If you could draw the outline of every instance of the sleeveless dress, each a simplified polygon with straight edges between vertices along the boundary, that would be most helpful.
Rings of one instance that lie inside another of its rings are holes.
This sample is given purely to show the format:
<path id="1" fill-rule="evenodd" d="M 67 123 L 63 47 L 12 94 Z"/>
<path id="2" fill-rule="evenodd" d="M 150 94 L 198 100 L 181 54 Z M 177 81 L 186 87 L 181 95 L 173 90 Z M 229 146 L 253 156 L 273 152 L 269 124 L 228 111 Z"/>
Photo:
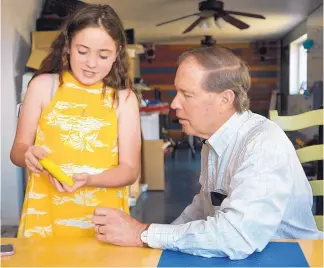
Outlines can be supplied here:
<path id="1" fill-rule="evenodd" d="M 77 81 L 70 72 L 64 72 L 63 77 L 63 83 L 56 91 L 49 105 L 44 108 L 40 117 L 35 141 L 35 145 L 43 147 L 48 153 L 48 158 L 58 165 L 64 172 L 71 176 L 77 173 L 97 174 L 114 167 L 118 165 L 118 148 L 117 117 L 116 110 L 113 105 L 113 89 L 109 88 L 103 98 L 102 92 L 103 82 L 90 86 L 86 86 Z M 27 184 L 25 198 L 17 237 L 75 237 L 94 236 L 94 230 L 92 222 L 92 215 L 97 206 L 116 208 L 129 214 L 127 187 L 108 188 L 84 187 L 73 193 L 61 193 L 56 190 L 45 173 L 37 174 L 29 172 L 29 179 Z M 52 75 L 54 80 L 56 75 Z"/>

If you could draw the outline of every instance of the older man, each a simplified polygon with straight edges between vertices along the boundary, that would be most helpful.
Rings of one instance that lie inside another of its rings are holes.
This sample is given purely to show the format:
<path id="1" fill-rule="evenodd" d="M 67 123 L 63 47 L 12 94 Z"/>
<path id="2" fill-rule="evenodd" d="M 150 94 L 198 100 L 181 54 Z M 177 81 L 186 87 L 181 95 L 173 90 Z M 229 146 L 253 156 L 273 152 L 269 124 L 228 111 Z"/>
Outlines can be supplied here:
<path id="1" fill-rule="evenodd" d="M 200 183 L 202 191 L 194 197 L 193 201 L 172 224 L 143 224 L 120 211 L 107 208 L 97 208 L 93 218 L 98 240 L 122 246 L 143 246 L 182 251 L 190 254 L 208 257 L 220 257 L 227 256 L 231 259 L 241 259 L 256 251 L 262 251 L 271 239 L 291 238 L 296 239 L 323 239 L 322 233 L 318 231 L 312 213 L 312 194 L 311 189 L 293 146 L 285 134 L 277 125 L 265 118 L 249 111 L 249 101 L 247 93 L 250 88 L 250 78 L 248 70 L 244 62 L 226 49 L 219 47 L 210 47 L 191 50 L 180 57 L 175 83 L 177 94 L 171 105 L 176 112 L 185 133 L 201 137 L 204 141 L 202 151 Z"/>

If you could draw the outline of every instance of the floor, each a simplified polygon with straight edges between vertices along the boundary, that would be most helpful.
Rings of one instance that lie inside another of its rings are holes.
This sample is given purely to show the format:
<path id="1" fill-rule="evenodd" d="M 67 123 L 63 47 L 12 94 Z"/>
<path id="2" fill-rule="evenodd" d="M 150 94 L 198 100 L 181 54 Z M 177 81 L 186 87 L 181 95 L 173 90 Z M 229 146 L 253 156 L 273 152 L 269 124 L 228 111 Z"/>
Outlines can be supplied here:
<path id="1" fill-rule="evenodd" d="M 1 226 L 1 237 L 16 237 L 17 232 L 18 228 L 18 226 Z"/>
<path id="2" fill-rule="evenodd" d="M 200 168 L 200 151 L 197 152 L 195 160 L 192 158 L 189 149 L 184 148 L 177 151 L 174 159 L 171 159 L 171 155 L 167 154 L 165 157 L 165 191 L 149 191 L 141 195 L 135 207 L 131 210 L 131 215 L 135 218 L 143 222 L 152 223 L 170 223 L 179 216 L 186 206 L 190 204 L 195 194 L 199 192 L 200 188 L 199 180 Z"/>
<path id="3" fill-rule="evenodd" d="M 149 191 L 142 194 L 139 199 L 135 207 L 131 211 L 131 215 L 135 218 L 143 222 L 152 223 L 170 223 L 179 216 L 186 206 L 190 204 L 195 194 L 199 192 L 200 186 L 198 181 L 200 170 L 200 150 L 198 149 L 195 159 L 192 158 L 189 149 L 185 148 L 182 148 L 176 151 L 175 158 L 171 160 L 171 155 L 170 153 L 165 156 L 165 191 Z M 1 226 L 1 237 L 16 237 L 18 226 Z"/>

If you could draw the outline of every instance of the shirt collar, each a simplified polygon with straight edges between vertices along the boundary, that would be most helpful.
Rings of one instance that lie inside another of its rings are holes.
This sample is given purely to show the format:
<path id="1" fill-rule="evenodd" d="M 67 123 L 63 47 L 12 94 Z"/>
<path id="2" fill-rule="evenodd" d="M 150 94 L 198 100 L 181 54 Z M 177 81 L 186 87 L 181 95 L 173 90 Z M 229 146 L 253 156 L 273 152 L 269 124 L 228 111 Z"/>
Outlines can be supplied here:
<path id="1" fill-rule="evenodd" d="M 206 142 L 208 144 L 212 147 L 217 154 L 219 156 L 223 155 L 222 154 L 236 135 L 238 132 L 241 126 L 248 117 L 250 111 L 246 111 L 242 113 L 241 114 L 236 112 L 229 119 L 229 120 L 224 123 Z"/>

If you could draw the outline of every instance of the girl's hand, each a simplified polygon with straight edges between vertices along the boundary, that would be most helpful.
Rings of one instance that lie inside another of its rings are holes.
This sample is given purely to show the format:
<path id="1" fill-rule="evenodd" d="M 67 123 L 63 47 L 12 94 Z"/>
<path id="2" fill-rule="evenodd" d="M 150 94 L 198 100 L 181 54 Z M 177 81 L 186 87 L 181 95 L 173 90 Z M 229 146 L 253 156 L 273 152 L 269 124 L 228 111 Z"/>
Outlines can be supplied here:
<path id="1" fill-rule="evenodd" d="M 58 190 L 59 191 L 61 190 L 67 192 L 72 193 L 81 188 L 85 187 L 89 185 L 90 178 L 90 174 L 86 173 L 82 173 L 78 174 L 75 174 L 72 178 L 74 182 L 74 184 L 73 186 L 69 186 L 64 183 L 61 183 L 54 179 L 53 179 L 56 184 L 55 186 Z M 60 185 L 57 185 L 58 184 Z"/>
<path id="2" fill-rule="evenodd" d="M 44 171 L 48 176 L 53 186 L 60 192 L 65 192 L 72 193 L 79 189 L 83 187 L 88 186 L 90 176 L 88 173 L 84 173 L 76 174 L 71 178 L 74 180 L 74 185 L 72 186 L 68 186 L 67 184 L 59 182 L 59 181 L 54 178 L 46 171 Z"/>
<path id="3" fill-rule="evenodd" d="M 63 193 L 63 192 L 67 192 L 67 190 L 68 189 L 64 188 L 69 186 L 65 186 L 65 184 L 60 183 L 57 179 L 53 178 L 53 176 L 45 170 L 44 169 L 44 173 L 46 173 L 51 183 L 57 191 Z"/>
<path id="4" fill-rule="evenodd" d="M 72 179 L 74 180 L 74 185 L 72 187 L 68 187 L 71 188 L 71 192 L 75 192 L 76 190 L 89 185 L 90 178 L 90 174 L 86 173 L 81 173 L 73 175 Z"/>
<path id="5" fill-rule="evenodd" d="M 45 170 L 39 162 L 40 159 L 44 158 L 47 154 L 47 153 L 42 147 L 36 146 L 35 147 L 34 145 L 29 147 L 25 154 L 25 162 L 27 167 L 31 172 L 39 174 Z"/>

